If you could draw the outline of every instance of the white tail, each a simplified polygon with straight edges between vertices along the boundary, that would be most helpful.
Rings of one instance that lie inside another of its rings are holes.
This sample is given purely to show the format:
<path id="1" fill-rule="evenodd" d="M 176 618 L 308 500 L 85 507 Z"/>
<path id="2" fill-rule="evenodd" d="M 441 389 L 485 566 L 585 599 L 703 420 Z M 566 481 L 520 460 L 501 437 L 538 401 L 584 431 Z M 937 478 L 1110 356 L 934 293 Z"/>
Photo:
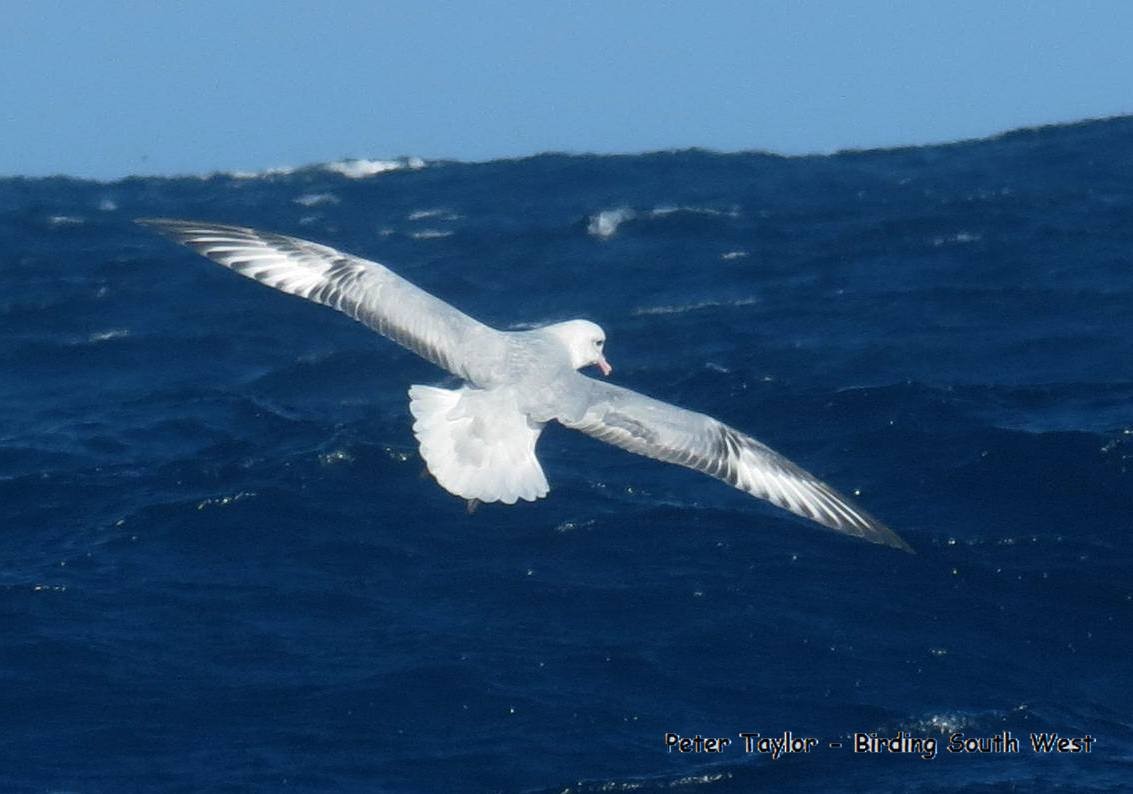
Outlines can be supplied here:
<path id="1" fill-rule="evenodd" d="M 550 489 L 533 449 L 543 426 L 532 421 L 517 409 L 507 393 L 467 388 L 451 390 L 415 385 L 409 391 L 411 412 L 415 419 L 413 429 L 429 471 L 447 491 L 466 499 L 513 504 L 519 499 L 533 501 L 546 495 Z"/>

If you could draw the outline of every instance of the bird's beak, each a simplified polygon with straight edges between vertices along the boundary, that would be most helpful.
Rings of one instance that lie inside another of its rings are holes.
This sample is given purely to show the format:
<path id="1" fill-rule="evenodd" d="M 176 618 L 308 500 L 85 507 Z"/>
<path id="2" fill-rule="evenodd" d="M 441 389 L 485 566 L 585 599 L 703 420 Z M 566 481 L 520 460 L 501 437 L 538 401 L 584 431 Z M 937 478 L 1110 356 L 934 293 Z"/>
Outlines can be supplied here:
<path id="1" fill-rule="evenodd" d="M 612 366 L 607 361 L 604 356 L 600 355 L 596 363 L 604 376 L 609 376 L 612 371 Z"/>

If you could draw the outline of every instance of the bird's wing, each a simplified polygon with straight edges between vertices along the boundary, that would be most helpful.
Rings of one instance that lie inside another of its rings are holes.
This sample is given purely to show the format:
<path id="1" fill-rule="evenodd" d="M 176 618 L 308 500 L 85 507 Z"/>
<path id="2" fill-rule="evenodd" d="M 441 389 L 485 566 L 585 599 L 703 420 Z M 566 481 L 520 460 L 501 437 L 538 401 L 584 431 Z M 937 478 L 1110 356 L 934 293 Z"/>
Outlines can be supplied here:
<path id="1" fill-rule="evenodd" d="M 572 382 L 572 390 L 586 391 L 584 400 L 570 400 L 572 408 L 557 417 L 562 424 L 632 452 L 697 470 L 722 480 L 735 487 L 838 532 L 912 552 L 912 548 L 894 532 L 826 484 L 760 442 L 704 414 L 686 410 L 621 387 L 578 375 Z"/>
<path id="2" fill-rule="evenodd" d="M 229 269 L 274 288 L 339 310 L 437 365 L 475 384 L 489 376 L 485 370 L 499 363 L 506 345 L 503 334 L 468 316 L 402 278 L 380 264 L 309 241 L 243 227 L 169 219 L 140 219 L 138 223 L 156 230 Z"/>

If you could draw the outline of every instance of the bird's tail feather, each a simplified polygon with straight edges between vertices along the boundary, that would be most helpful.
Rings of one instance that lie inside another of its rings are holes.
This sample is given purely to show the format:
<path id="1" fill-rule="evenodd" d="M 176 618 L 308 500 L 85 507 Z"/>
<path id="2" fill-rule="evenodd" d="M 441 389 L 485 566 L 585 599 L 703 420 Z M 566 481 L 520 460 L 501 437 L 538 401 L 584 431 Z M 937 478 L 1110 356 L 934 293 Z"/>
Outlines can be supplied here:
<path id="1" fill-rule="evenodd" d="M 482 390 L 466 388 L 451 390 L 415 385 L 409 391 L 411 412 L 415 419 L 413 429 L 429 471 L 446 490 L 465 499 L 512 504 L 521 499 L 533 501 L 546 495 L 549 489 L 545 476 L 533 450 L 542 428 L 512 406 L 507 405 L 505 396 Z"/>

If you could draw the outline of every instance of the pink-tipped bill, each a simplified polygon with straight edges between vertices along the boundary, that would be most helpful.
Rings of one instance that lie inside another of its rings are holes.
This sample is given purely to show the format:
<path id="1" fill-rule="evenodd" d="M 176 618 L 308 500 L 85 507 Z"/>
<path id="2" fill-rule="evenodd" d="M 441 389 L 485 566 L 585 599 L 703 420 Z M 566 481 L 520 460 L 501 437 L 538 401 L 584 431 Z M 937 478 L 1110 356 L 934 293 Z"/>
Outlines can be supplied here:
<path id="1" fill-rule="evenodd" d="M 607 361 L 604 356 L 599 356 L 597 364 L 604 376 L 609 376 L 612 371 L 612 366 Z"/>

